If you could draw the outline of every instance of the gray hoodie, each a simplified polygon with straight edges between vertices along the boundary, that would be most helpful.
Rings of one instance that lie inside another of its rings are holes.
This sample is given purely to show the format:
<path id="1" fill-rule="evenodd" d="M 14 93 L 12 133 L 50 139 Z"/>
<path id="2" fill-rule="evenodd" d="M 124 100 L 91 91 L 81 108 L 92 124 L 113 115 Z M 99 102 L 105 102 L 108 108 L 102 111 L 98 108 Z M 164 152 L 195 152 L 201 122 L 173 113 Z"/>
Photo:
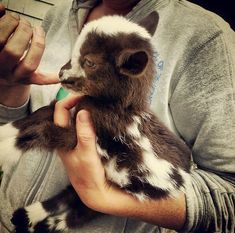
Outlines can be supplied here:
<path id="1" fill-rule="evenodd" d="M 182 138 L 191 146 L 193 159 L 192 180 L 186 191 L 187 219 L 182 232 L 234 232 L 235 222 L 234 206 L 235 200 L 235 44 L 235 34 L 226 22 L 216 15 L 184 0 L 142 0 L 127 16 L 132 20 L 137 21 L 153 10 L 157 10 L 160 16 L 159 24 L 153 39 L 156 51 L 155 56 L 157 71 L 150 99 L 152 109 L 165 124 L 177 135 Z M 32 151 L 23 155 L 19 162 L 14 166 L 8 167 L 4 174 L 0 191 L 0 218 L 2 225 L 0 232 L 8 232 L 13 230 L 10 220 L 13 211 L 20 206 L 27 205 L 38 200 L 44 200 L 63 189 L 69 182 L 60 159 L 54 154 L 46 155 L 37 151 Z M 46 49 L 41 64 L 41 69 L 51 72 L 58 72 L 61 66 L 69 59 L 74 42 L 82 26 L 89 9 L 94 6 L 96 0 L 78 1 L 65 0 L 57 7 L 53 7 L 46 16 L 43 26 L 47 33 Z M 140 233 L 165 232 L 162 228 L 135 220 L 110 216 L 102 216 L 78 230 L 76 232 L 103 232 L 136 232 Z M 9 108 L 5 106 L 0 106 L 0 122 L 5 123 L 25 116 L 40 107 L 47 104 L 55 97 L 59 88 L 58 84 L 44 87 L 33 86 L 29 101 L 19 108 Z"/>

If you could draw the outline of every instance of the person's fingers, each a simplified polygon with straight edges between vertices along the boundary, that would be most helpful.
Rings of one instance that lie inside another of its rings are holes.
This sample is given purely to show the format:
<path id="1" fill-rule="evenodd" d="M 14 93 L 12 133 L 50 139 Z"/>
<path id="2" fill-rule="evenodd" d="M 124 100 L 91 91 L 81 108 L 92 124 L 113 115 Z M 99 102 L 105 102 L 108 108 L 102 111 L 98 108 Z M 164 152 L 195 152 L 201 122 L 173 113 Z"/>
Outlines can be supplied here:
<path id="1" fill-rule="evenodd" d="M 14 72 L 14 76 L 19 78 L 26 75 L 31 73 L 35 71 L 37 68 L 41 60 L 45 47 L 45 34 L 42 28 L 40 27 L 36 27 L 35 29 L 34 27 L 33 34 L 32 41 L 31 41 L 29 49 L 27 53 L 23 59 L 17 67 Z"/>
<path id="2" fill-rule="evenodd" d="M 71 119 L 70 113 L 70 109 L 74 107 L 78 102 L 81 97 L 80 97 L 73 95 L 69 95 L 69 96 L 62 100 L 57 102 L 55 106 L 54 118 L 54 122 L 57 126 L 58 125 L 62 127 L 66 127 L 69 126 L 70 122 L 70 117 Z"/>
<path id="3" fill-rule="evenodd" d="M 5 6 L 4 5 L 0 3 L 0 19 L 4 14 L 5 16 Z"/>
<path id="4" fill-rule="evenodd" d="M 4 66 L 1 66 L 0 69 L 1 72 L 4 76 L 4 73 L 9 73 L 13 68 L 20 60 L 24 54 L 28 47 L 33 33 L 31 25 L 27 20 L 21 19 L 17 28 L 13 35 L 12 35 L 3 49 L 0 54 L 0 64 L 4 64 Z"/>
<path id="5" fill-rule="evenodd" d="M 10 36 L 15 30 L 17 27 L 19 23 L 20 19 L 19 15 L 14 13 L 10 13 L 12 14 L 7 14 L 1 17 L 0 20 L 0 50 L 4 47 L 8 40 Z M 1 13 L 4 14 L 3 11 L 0 10 Z"/>
<path id="6" fill-rule="evenodd" d="M 17 81 L 18 83 L 23 84 L 32 84 L 43 85 L 56 84 L 60 82 L 59 77 L 57 74 L 53 73 L 42 73 L 39 71 L 38 71 L 33 72 L 33 73 L 18 80 Z"/>
<path id="7" fill-rule="evenodd" d="M 89 152 L 86 154 L 96 154 L 96 136 L 95 132 L 89 112 L 85 110 L 82 110 L 78 112 L 76 119 L 76 126 L 78 142 L 77 147 L 83 151 L 84 152 Z"/>

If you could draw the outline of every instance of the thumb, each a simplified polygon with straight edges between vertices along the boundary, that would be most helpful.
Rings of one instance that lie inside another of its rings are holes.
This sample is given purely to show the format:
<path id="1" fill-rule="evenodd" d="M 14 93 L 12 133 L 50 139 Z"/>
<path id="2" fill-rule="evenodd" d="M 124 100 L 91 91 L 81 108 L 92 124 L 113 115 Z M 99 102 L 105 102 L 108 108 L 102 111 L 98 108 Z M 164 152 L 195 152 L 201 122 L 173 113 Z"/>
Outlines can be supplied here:
<path id="1" fill-rule="evenodd" d="M 89 112 L 85 110 L 82 110 L 78 112 L 76 122 L 77 137 L 78 143 L 79 148 L 83 150 L 84 151 L 95 151 L 96 146 L 96 137 L 94 129 Z"/>

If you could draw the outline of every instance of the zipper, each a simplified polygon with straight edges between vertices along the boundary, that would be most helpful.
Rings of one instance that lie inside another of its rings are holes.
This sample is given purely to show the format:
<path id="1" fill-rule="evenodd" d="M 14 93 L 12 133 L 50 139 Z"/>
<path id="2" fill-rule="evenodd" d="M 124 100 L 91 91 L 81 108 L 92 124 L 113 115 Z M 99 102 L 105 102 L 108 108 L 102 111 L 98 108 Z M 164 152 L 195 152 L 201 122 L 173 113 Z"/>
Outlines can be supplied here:
<path id="1" fill-rule="evenodd" d="M 50 154 L 48 153 L 44 155 L 43 154 L 43 158 L 45 158 L 42 164 L 39 169 L 40 169 L 38 174 L 39 174 L 36 179 L 33 185 L 30 187 L 29 192 L 24 202 L 24 206 L 26 206 L 32 204 L 38 191 L 42 184 L 45 178 L 48 173 L 49 168 L 51 163 L 54 156 L 54 154 Z"/>

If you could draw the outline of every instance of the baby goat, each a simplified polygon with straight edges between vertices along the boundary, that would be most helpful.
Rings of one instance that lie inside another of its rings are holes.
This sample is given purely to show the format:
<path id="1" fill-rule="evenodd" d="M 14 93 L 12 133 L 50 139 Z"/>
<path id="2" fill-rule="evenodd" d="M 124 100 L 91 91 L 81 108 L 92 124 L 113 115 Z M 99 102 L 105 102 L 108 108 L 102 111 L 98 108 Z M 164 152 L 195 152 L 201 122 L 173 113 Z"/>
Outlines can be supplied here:
<path id="1" fill-rule="evenodd" d="M 97 136 L 97 151 L 101 158 L 106 174 L 107 179 L 125 191 L 142 201 L 147 198 L 156 199 L 176 196 L 180 191 L 184 191 L 189 176 L 190 164 L 190 151 L 183 141 L 178 138 L 165 127 L 149 109 L 149 95 L 155 73 L 153 50 L 151 43 L 151 36 L 155 31 L 158 19 L 157 13 L 153 12 L 138 24 L 132 22 L 120 16 L 107 16 L 86 24 L 76 42 L 72 56 L 71 61 L 62 68 L 60 72 L 61 83 L 66 88 L 83 96 L 77 105 L 73 120 L 79 110 L 84 109 L 89 110 Z M 13 223 L 16 227 L 16 232 L 63 232 L 69 229 L 75 228 L 97 214 L 96 212 L 86 207 L 80 200 L 77 194 L 70 185 L 68 188 L 52 198 L 42 203 L 36 203 L 16 211 L 12 219 Z M 1 127 L 1 132 L 7 132 L 9 137 L 7 145 L 2 139 L 0 146 L 5 146 L 4 150 L 0 148 L 1 153 L 9 151 L 18 158 L 25 151 L 37 148 L 48 150 L 63 149 L 67 150 L 74 149 L 76 142 L 75 122 L 68 128 L 62 128 L 53 124 L 53 118 L 54 104 L 40 109 L 28 117 Z"/>

